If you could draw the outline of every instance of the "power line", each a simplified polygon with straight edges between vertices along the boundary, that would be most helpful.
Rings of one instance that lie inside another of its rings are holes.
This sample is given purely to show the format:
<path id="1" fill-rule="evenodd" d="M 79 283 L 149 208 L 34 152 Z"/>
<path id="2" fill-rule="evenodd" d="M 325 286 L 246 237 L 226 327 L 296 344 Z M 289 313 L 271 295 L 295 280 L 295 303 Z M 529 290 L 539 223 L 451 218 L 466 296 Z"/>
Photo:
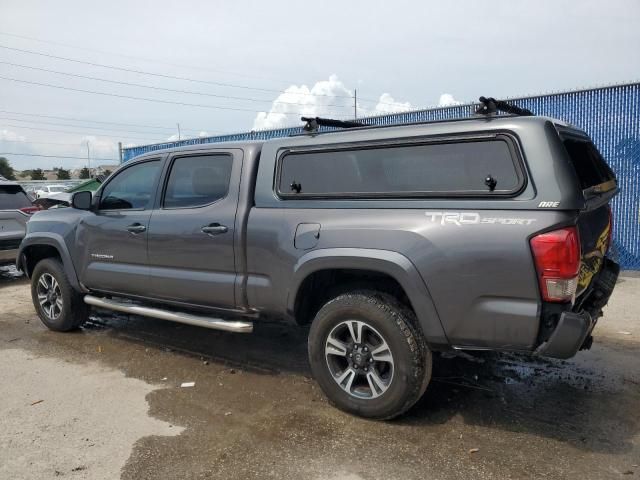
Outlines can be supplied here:
<path id="1" fill-rule="evenodd" d="M 169 131 L 164 133 L 174 133 L 174 129 L 171 127 L 165 127 L 148 125 L 124 123 L 93 120 L 59 116 L 39 114 L 19 112 L 12 111 L 0 110 L 0 113 L 4 113 L 16 115 L 33 116 L 37 117 L 57 119 L 81 122 L 90 123 L 94 123 L 110 125 L 125 126 L 129 126 L 145 128 L 163 129 Z M 204 129 L 184 129 L 182 130 L 199 132 Z M 146 133 L 152 133 L 151 131 Z"/>
<path id="2" fill-rule="evenodd" d="M 145 142 L 158 143 L 163 143 L 173 140 L 162 140 L 145 138 L 128 136 L 121 136 L 117 134 L 110 134 L 108 133 L 102 134 L 94 132 L 84 132 L 61 130 L 44 128 L 23 126 L 24 125 L 18 125 L 4 124 L 5 126 L 13 128 L 52 132 L 71 134 L 77 135 L 92 136 L 123 139 L 137 140 L 141 140 Z M 190 136 L 182 140 L 187 140 L 197 138 L 204 138 L 199 136 Z M 86 128 L 85 126 L 67 125 L 68 126 Z M 65 144 L 63 145 L 75 146 L 75 144 Z M 55 125 L 66 126 L 63 124 L 51 124 Z M 23 142 L 26 143 L 39 143 L 37 142 Z M 44 122 L 33 122 L 36 123 L 46 123 Z M 5 141 L 14 141 L 12 140 L 4 140 Z M 0 142 L 3 141 L 1 138 Z"/>
<path id="3" fill-rule="evenodd" d="M 26 153 L 4 152 L 0 152 L 0 155 L 5 155 L 28 156 L 40 157 L 51 158 L 57 158 L 74 159 L 78 159 L 85 160 L 88 158 L 84 157 L 54 155 L 30 154 Z M 92 158 L 93 160 L 106 161 L 118 161 L 117 159 L 107 158 Z"/>
<path id="4" fill-rule="evenodd" d="M 27 122 L 39 124 L 58 126 L 77 127 L 85 128 L 87 129 L 116 131 L 118 132 L 133 133 L 146 134 L 161 135 L 157 132 L 147 132 L 132 130 L 126 130 L 115 128 L 108 128 L 96 126 L 66 124 L 31 120 L 29 119 L 25 119 L 5 117 L 0 116 L 0 120 L 16 121 L 23 122 Z"/>
<path id="5" fill-rule="evenodd" d="M 53 145 L 57 146 L 76 147 L 83 147 L 84 143 L 68 143 L 46 142 L 31 141 L 13 140 L 0 138 L 0 143 L 7 142 L 23 144 L 28 145 Z"/>
<path id="6" fill-rule="evenodd" d="M 117 66 L 79 60 L 35 51 L 0 45 L 0 48 L 51 58 L 98 67 L 139 74 L 159 77 L 169 79 L 193 82 L 231 88 L 235 88 L 275 93 L 287 93 L 281 90 L 256 87 L 252 87 L 244 85 L 195 79 L 185 77 L 149 72 Z M 304 95 L 321 96 L 330 96 L 328 95 L 318 95 L 309 93 Z M 349 96 L 344 96 L 344 98 L 352 98 Z"/>
<path id="7" fill-rule="evenodd" d="M 186 106 L 234 111 L 245 111 L 255 113 L 262 113 L 259 111 L 248 109 L 231 107 L 189 103 L 185 102 L 179 102 L 141 97 L 88 90 L 51 84 L 17 79 L 9 77 L 0 76 L 0 79 L 33 85 L 60 89 L 85 93 L 121 98 L 168 104 Z M 298 116 L 301 114 L 297 112 L 275 112 L 284 115 L 293 115 Z"/>
<path id="8" fill-rule="evenodd" d="M 31 50 L 22 49 L 0 45 L 0 48 L 49 58 L 104 68 L 157 77 L 212 85 L 230 88 L 234 88 L 266 92 L 279 94 L 288 92 L 282 90 L 256 87 L 221 82 L 217 82 L 170 75 L 133 69 L 118 66 L 86 61 L 39 52 Z M 299 92 L 298 95 L 318 97 L 345 98 L 353 99 L 352 95 L 338 95 L 318 94 Z M 392 105 L 402 105 L 402 102 L 380 102 L 377 100 L 360 97 L 362 101 Z"/>
<path id="9" fill-rule="evenodd" d="M 242 77 L 266 80 L 276 80 L 284 82 L 293 83 L 287 80 L 274 78 L 263 76 L 252 75 L 231 71 L 199 66 L 169 62 L 162 60 L 143 57 L 85 47 L 54 41 L 41 39 L 33 37 L 5 32 L 0 32 L 1 35 L 23 39 L 80 50 L 91 52 L 118 56 L 135 60 L 141 60 L 147 62 L 157 63 L 176 67 L 193 69 L 205 71 L 209 71 Z"/>
<path id="10" fill-rule="evenodd" d="M 156 90 L 177 93 L 201 96 L 213 97 L 232 100 L 238 100 L 262 103 L 277 103 L 287 105 L 297 105 L 304 106 L 309 104 L 297 102 L 288 102 L 276 100 L 261 99 L 215 94 L 186 90 L 166 88 L 136 83 L 119 81 L 59 71 L 13 63 L 0 60 L 0 64 L 10 65 L 16 67 L 40 71 L 73 77 L 109 83 Z M 353 108 L 349 105 L 323 104 L 322 107 Z"/>
<path id="11" fill-rule="evenodd" d="M 29 129 L 30 130 L 44 131 L 61 133 L 77 135 L 95 135 L 105 137 L 114 138 L 114 137 L 118 138 L 136 140 L 141 140 L 147 142 L 157 143 L 159 141 L 153 139 L 137 137 L 126 136 L 122 136 L 111 134 L 102 135 L 91 132 L 86 132 L 70 131 L 53 129 L 33 127 L 30 127 L 19 125 L 4 124 L 5 126 L 13 128 Z"/>

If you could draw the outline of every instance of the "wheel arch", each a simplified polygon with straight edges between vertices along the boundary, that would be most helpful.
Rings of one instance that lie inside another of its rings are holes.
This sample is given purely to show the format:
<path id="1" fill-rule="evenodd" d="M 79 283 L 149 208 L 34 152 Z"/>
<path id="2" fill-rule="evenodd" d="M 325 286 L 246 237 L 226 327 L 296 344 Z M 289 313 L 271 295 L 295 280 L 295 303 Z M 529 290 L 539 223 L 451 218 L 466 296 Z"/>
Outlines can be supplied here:
<path id="1" fill-rule="evenodd" d="M 72 287 L 78 291 L 83 291 L 80 285 L 68 250 L 61 236 L 51 232 L 38 232 L 37 236 L 27 235 L 23 240 L 19 249 L 16 265 L 18 269 L 24 272 L 29 278 L 38 262 L 46 258 L 57 258 L 61 261 L 65 273 Z"/>
<path id="2" fill-rule="evenodd" d="M 287 311 L 300 323 L 308 323 L 319 307 L 331 297 L 351 288 L 371 287 L 392 294 L 405 302 L 414 312 L 427 342 L 431 345 L 445 345 L 449 343 L 426 285 L 413 263 L 401 253 L 386 250 L 349 248 L 316 249 L 302 256 L 295 266 L 287 300 Z"/>

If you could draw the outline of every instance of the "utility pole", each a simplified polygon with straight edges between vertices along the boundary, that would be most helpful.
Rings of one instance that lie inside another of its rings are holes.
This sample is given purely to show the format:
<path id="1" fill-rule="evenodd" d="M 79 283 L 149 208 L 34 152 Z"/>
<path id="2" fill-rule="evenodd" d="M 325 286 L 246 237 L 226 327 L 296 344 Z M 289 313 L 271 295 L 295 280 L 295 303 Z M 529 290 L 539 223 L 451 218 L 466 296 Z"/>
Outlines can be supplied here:
<path id="1" fill-rule="evenodd" d="M 181 139 L 180 125 L 181 124 L 177 123 L 178 135 L 178 141 L 182 140 Z"/>
<path id="2" fill-rule="evenodd" d="M 88 167 L 90 178 L 92 178 L 90 162 L 90 150 L 89 141 L 87 141 L 87 153 Z"/>
<path id="3" fill-rule="evenodd" d="M 357 89 L 354 89 L 354 119 L 357 120 Z"/>
<path id="4" fill-rule="evenodd" d="M 119 163 L 122 164 L 123 162 L 123 157 L 122 142 L 118 142 L 119 158 Z"/>

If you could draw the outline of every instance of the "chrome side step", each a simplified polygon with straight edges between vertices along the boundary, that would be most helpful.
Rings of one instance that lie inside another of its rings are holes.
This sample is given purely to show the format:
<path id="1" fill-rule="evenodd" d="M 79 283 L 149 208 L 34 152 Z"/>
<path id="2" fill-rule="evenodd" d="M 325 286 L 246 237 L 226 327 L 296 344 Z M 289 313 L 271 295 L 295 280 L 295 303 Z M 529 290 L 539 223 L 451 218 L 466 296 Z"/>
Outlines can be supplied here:
<path id="1" fill-rule="evenodd" d="M 156 318 L 191 325 L 237 333 L 251 333 L 253 330 L 253 323 L 242 321 L 232 321 L 179 312 L 176 312 L 121 302 L 112 299 L 108 299 L 97 297 L 90 295 L 85 295 L 84 302 L 90 305 L 102 308 L 132 314 Z"/>

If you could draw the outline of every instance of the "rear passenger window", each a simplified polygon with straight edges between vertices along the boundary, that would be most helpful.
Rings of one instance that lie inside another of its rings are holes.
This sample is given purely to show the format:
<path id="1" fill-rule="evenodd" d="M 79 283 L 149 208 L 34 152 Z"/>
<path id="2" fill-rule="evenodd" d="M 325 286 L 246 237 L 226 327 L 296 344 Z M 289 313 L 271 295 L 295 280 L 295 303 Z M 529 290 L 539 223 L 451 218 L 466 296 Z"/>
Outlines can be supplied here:
<path id="1" fill-rule="evenodd" d="M 522 185 L 522 179 L 508 143 L 503 140 L 492 139 L 451 143 L 353 148 L 341 150 L 287 153 L 281 158 L 279 188 L 280 194 L 284 196 L 304 196 L 363 197 L 388 196 L 401 197 L 437 194 L 484 195 L 508 194 L 517 191 Z M 496 181 L 495 187 L 492 191 L 485 181 L 489 175 Z"/>
<path id="2" fill-rule="evenodd" d="M 183 157 L 175 159 L 171 168 L 166 188 L 163 207 L 168 208 L 182 208 L 203 206 L 214 202 L 225 197 L 228 191 L 233 161 L 232 155 L 206 155 Z"/>

